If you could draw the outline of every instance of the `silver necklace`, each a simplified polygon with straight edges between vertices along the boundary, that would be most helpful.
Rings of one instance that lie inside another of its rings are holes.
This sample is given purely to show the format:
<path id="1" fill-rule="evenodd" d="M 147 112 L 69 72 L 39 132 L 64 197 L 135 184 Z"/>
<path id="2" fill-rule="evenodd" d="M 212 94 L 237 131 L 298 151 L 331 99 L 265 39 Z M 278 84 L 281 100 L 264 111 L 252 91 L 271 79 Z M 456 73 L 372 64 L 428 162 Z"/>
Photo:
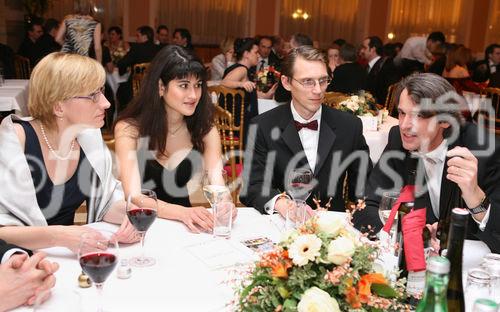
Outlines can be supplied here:
<path id="1" fill-rule="evenodd" d="M 170 136 L 175 137 L 176 133 L 183 127 L 184 123 L 180 123 L 182 124 L 174 131 L 170 132 L 170 131 L 168 132 Z"/>
<path id="2" fill-rule="evenodd" d="M 50 152 L 52 152 L 55 157 L 60 160 L 68 160 L 74 148 L 75 140 L 72 140 L 70 147 L 70 149 L 66 156 L 61 156 L 58 154 L 56 152 L 50 144 L 48 139 L 44 128 L 42 123 L 40 121 L 40 127 L 42 135 L 43 138 Z"/>

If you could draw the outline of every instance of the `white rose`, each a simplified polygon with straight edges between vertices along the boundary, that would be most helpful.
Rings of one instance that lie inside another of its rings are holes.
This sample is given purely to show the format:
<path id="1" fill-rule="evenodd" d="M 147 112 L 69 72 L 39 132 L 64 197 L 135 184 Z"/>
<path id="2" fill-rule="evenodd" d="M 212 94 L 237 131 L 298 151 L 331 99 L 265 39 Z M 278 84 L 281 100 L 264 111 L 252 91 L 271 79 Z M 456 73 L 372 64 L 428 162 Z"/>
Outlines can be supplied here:
<path id="1" fill-rule="evenodd" d="M 305 291 L 300 300 L 297 307 L 298 312 L 315 312 L 319 311 L 324 312 L 340 312 L 339 303 L 326 292 L 316 287 L 313 287 Z"/>
<path id="2" fill-rule="evenodd" d="M 330 242 L 328 248 L 328 252 L 327 259 L 333 263 L 337 265 L 342 265 L 354 254 L 355 250 L 355 246 L 352 240 L 348 238 L 342 236 Z"/>
<path id="3" fill-rule="evenodd" d="M 306 265 L 310 261 L 314 261 L 316 257 L 320 257 L 320 252 L 322 241 L 316 235 L 312 234 L 305 234 L 297 237 L 289 247 L 288 252 L 290 257 L 295 265 L 302 266 Z"/>
<path id="4" fill-rule="evenodd" d="M 340 231 L 344 226 L 344 220 L 334 214 L 326 212 L 325 212 L 319 215 L 317 222 L 318 227 L 320 231 L 325 233 L 334 237 L 337 236 Z"/>

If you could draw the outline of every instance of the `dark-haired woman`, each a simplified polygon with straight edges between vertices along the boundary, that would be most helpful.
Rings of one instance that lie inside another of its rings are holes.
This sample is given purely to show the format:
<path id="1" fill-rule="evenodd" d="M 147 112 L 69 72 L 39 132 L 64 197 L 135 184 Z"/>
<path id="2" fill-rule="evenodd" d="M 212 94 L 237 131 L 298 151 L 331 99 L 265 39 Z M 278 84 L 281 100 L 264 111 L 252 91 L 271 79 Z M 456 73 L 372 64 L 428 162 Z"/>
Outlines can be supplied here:
<path id="1" fill-rule="evenodd" d="M 222 172 L 221 145 L 218 133 L 213 124 L 213 113 L 214 107 L 209 98 L 206 83 L 206 73 L 203 65 L 189 53 L 179 46 L 171 45 L 162 49 L 152 61 L 138 96 L 119 118 L 115 127 L 116 154 L 120 170 L 120 176 L 126 195 L 138 191 L 142 186 L 153 189 L 157 193 L 159 201 L 158 213 L 159 217 L 181 221 L 193 232 L 210 231 L 213 227 L 212 214 L 202 207 L 192 207 L 189 198 L 188 185 L 195 173 L 202 170 L 200 163 L 204 165 L 204 169 Z"/>
<path id="2" fill-rule="evenodd" d="M 245 108 L 244 133 L 246 137 L 249 121 L 258 114 L 257 103 L 259 98 L 272 99 L 277 86 L 276 83 L 268 92 L 264 93 L 256 90 L 256 85 L 251 73 L 250 68 L 256 66 L 258 62 L 258 47 L 254 38 L 239 38 L 235 40 L 234 47 L 234 51 L 237 62 L 225 70 L 221 84 L 226 87 L 233 88 L 241 88 L 245 90 L 247 94 L 246 103 L 250 103 Z"/>

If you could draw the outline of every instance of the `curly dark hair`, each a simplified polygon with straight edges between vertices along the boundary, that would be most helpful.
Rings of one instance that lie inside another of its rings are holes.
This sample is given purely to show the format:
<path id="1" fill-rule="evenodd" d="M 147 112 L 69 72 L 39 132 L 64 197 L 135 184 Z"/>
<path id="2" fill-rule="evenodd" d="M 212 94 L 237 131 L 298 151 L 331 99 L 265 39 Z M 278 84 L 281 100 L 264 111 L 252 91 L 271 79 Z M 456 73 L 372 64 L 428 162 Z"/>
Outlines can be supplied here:
<path id="1" fill-rule="evenodd" d="M 160 154 L 166 156 L 166 145 L 168 128 L 167 121 L 167 114 L 163 98 L 159 94 L 159 80 L 168 88 L 169 81 L 186 78 L 192 76 L 202 80 L 202 94 L 197 106 L 193 115 L 184 117 L 191 136 L 191 141 L 195 149 L 203 153 L 205 147 L 203 139 L 213 126 L 214 106 L 211 102 L 207 89 L 206 80 L 206 71 L 202 63 L 193 55 L 181 47 L 170 44 L 162 49 L 153 60 L 143 81 L 138 95 L 119 117 L 116 122 L 124 120 L 137 128 L 139 137 L 149 137 L 149 150 L 155 150 Z"/>

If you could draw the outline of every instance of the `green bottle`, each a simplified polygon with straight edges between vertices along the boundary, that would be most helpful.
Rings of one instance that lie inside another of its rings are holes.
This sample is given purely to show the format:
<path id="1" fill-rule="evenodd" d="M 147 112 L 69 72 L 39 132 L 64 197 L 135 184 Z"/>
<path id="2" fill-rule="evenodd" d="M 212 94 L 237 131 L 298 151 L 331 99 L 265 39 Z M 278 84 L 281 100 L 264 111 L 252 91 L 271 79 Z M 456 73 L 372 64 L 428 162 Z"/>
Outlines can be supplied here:
<path id="1" fill-rule="evenodd" d="M 462 268 L 463 250 L 464 242 L 467 231 L 467 222 L 469 217 L 469 213 L 466 209 L 454 208 L 452 211 L 448 240 L 447 257 L 451 264 L 451 267 L 449 275 L 449 279 L 447 296 L 448 300 L 448 308 L 452 311 L 465 311 L 465 306 L 463 289 L 462 276 L 463 272 Z"/>
<path id="2" fill-rule="evenodd" d="M 426 281 L 424 293 L 422 298 L 415 311 L 418 312 L 448 312 L 447 299 L 448 275 L 450 268 L 450 263 L 447 258 L 436 256 L 430 258 L 427 264 Z"/>

